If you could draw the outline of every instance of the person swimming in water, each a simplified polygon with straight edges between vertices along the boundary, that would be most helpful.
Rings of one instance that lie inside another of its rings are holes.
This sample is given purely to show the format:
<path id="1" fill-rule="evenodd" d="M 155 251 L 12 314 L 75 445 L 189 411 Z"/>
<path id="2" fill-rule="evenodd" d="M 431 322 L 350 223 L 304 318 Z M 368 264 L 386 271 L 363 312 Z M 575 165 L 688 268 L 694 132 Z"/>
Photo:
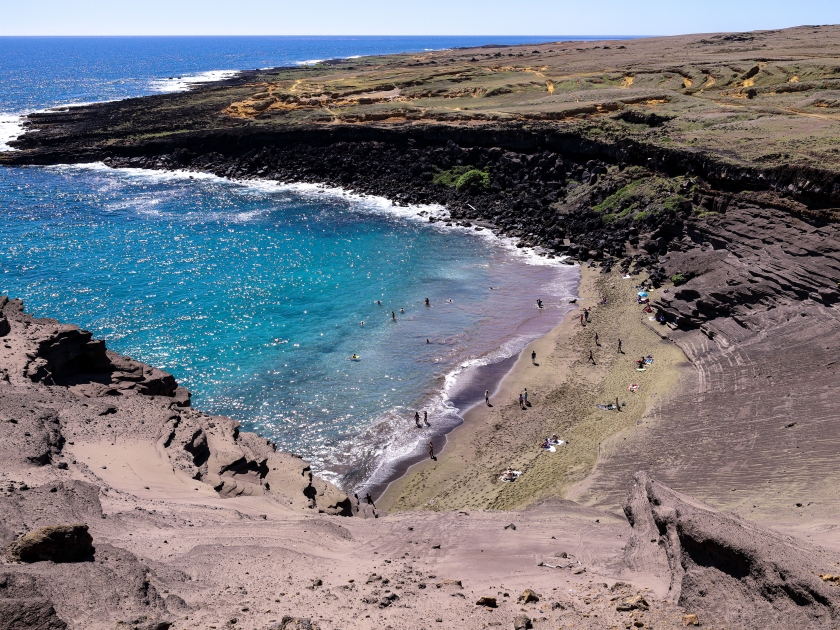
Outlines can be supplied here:
<path id="1" fill-rule="evenodd" d="M 358 355 L 354 353 L 351 357 L 352 360 L 358 360 L 360 358 L 359 355 Z"/>
<path id="2" fill-rule="evenodd" d="M 425 306 L 428 307 L 430 306 L 430 302 L 429 298 L 425 298 Z"/>
<path id="3" fill-rule="evenodd" d="M 401 307 L 399 310 L 399 311 L 401 314 L 405 312 L 404 310 L 405 309 Z"/>

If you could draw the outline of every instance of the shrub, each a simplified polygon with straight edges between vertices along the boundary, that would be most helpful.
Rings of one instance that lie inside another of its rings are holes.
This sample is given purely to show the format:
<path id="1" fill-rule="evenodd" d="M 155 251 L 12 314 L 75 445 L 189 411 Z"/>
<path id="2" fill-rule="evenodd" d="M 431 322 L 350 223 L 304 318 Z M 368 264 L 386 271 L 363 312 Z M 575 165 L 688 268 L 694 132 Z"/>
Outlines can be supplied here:
<path id="1" fill-rule="evenodd" d="M 484 189 L 489 188 L 490 184 L 489 174 L 487 172 L 477 169 L 471 169 L 463 174 L 456 180 L 455 185 L 456 189 L 460 190 L 464 188 L 480 188 Z"/>
<path id="2" fill-rule="evenodd" d="M 489 188 L 490 184 L 490 178 L 487 172 L 471 166 L 456 166 L 451 169 L 440 171 L 434 174 L 432 183 L 452 187 L 460 190 L 464 188 Z"/>
<path id="3" fill-rule="evenodd" d="M 680 273 L 678 273 L 672 276 L 671 275 L 671 280 L 675 286 L 679 286 L 686 283 L 688 279 L 686 276 Z"/>

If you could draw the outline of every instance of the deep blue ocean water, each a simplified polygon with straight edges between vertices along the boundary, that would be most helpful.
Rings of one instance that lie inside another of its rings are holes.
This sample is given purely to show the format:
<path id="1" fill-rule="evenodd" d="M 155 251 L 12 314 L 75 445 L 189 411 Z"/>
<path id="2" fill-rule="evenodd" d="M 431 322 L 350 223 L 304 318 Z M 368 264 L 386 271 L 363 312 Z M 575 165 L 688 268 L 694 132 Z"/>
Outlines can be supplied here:
<path id="1" fill-rule="evenodd" d="M 313 462 L 314 469 L 350 489 L 386 475 L 395 461 L 417 451 L 434 434 L 460 423 L 453 392 L 464 392 L 477 367 L 508 357 L 558 322 L 575 287 L 577 272 L 480 231 L 431 225 L 420 212 L 441 213 L 441 208 L 398 208 L 381 199 L 357 197 L 336 189 L 265 182 L 234 182 L 207 175 L 106 168 L 102 165 L 0 169 L 0 292 L 24 299 L 28 310 L 88 328 L 115 350 L 169 371 L 193 391 L 196 408 L 230 416 Z M 0 111 L 11 134 L 20 113 L 68 103 L 98 101 L 184 88 L 188 79 L 219 76 L 220 71 L 291 64 L 315 59 L 527 40 L 522 38 L 0 38 Z M 428 410 L 432 428 L 414 430 L 413 415 L 416 409 Z M 544 311 L 534 308 L 538 296 L 549 305 Z"/>

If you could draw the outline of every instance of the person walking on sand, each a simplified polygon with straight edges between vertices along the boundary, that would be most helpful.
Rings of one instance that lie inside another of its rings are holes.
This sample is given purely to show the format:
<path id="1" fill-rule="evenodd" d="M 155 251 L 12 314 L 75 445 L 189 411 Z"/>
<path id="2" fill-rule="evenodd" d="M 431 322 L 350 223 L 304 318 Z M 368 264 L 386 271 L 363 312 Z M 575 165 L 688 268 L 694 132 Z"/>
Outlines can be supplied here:
<path id="1" fill-rule="evenodd" d="M 594 341 L 596 346 L 600 346 L 599 340 L 599 336 L 597 332 L 595 332 L 594 337 Z"/>
<path id="2" fill-rule="evenodd" d="M 522 393 L 520 393 L 519 398 L 520 409 L 524 410 L 524 398 Z"/>
<path id="3" fill-rule="evenodd" d="M 489 399 L 489 390 L 485 390 L 485 402 L 488 407 L 490 406 Z"/>
<path id="4" fill-rule="evenodd" d="M 430 459 L 435 460 L 436 460 L 436 458 L 434 452 L 434 447 L 433 442 L 429 441 L 429 453 Z"/>
<path id="5" fill-rule="evenodd" d="M 417 428 L 422 428 L 420 423 L 420 419 L 419 412 L 418 413 L 416 410 L 414 419 Z"/>
<path id="6" fill-rule="evenodd" d="M 589 361 L 594 365 L 596 364 L 593 353 L 593 352 L 590 348 L 589 355 Z"/>
<path id="7" fill-rule="evenodd" d="M 588 307 L 584 309 L 585 322 L 589 322 L 590 318 L 590 308 L 589 309 Z"/>
<path id="8" fill-rule="evenodd" d="M 532 364 L 536 365 L 536 352 L 534 349 L 531 354 L 532 362 Z"/>
<path id="9" fill-rule="evenodd" d="M 426 410 L 424 410 L 423 419 L 425 426 L 430 426 L 429 422 L 428 421 L 428 415 Z"/>
<path id="10" fill-rule="evenodd" d="M 581 312 L 580 317 L 580 323 L 582 327 L 584 324 L 584 314 L 585 313 Z"/>
<path id="11" fill-rule="evenodd" d="M 527 407 L 529 405 L 528 400 L 528 392 L 527 388 L 524 388 L 523 399 L 524 405 Z"/>
<path id="12" fill-rule="evenodd" d="M 623 350 L 622 349 L 622 341 L 619 337 L 618 340 L 618 352 L 624 354 Z"/>

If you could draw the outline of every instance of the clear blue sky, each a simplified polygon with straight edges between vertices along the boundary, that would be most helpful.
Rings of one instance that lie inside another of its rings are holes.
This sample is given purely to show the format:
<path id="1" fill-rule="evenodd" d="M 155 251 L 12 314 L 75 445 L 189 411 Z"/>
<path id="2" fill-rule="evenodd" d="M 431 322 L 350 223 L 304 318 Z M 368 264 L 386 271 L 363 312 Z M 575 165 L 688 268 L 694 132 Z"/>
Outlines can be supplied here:
<path id="1" fill-rule="evenodd" d="M 651 35 L 768 29 L 809 24 L 840 23 L 840 0 L 413 0 L 0 0 L 0 35 L 600 35 L 604 34 Z"/>

